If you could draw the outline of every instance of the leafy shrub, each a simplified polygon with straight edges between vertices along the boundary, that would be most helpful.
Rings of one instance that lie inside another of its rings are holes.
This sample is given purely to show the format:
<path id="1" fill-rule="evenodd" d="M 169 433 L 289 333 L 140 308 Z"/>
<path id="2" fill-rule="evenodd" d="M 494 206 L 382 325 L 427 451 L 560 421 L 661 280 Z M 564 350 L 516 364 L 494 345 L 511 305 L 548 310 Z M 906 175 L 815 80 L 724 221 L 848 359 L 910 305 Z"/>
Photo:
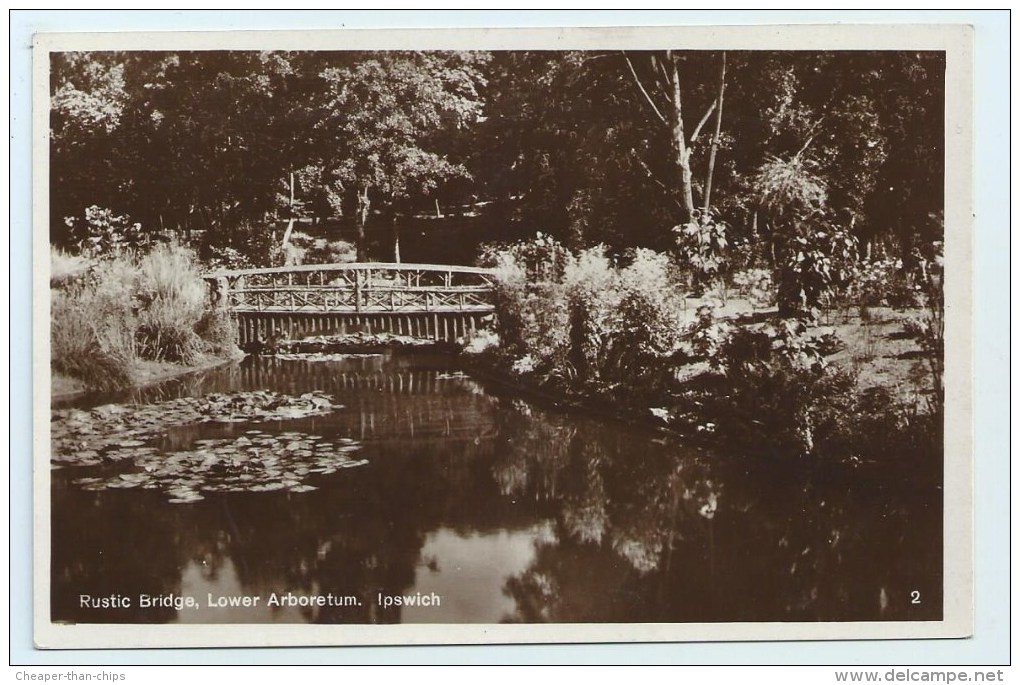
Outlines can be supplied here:
<path id="1" fill-rule="evenodd" d="M 561 281 L 567 265 L 572 258 L 571 252 L 564 246 L 551 236 L 539 232 L 534 239 L 520 241 L 509 245 L 489 244 L 482 246 L 479 262 L 481 266 L 498 267 L 509 264 L 521 270 L 526 278 L 533 283 L 541 282 L 548 283 Z"/>
<path id="2" fill-rule="evenodd" d="M 357 251 L 354 244 L 341 240 L 331 240 L 321 237 L 314 237 L 302 232 L 293 232 L 289 241 L 300 253 L 300 258 L 294 263 L 303 264 L 321 264 L 344 263 L 356 261 Z"/>
<path id="3" fill-rule="evenodd" d="M 680 255 L 694 271 L 696 288 L 702 290 L 721 276 L 725 269 L 728 244 L 727 239 L 727 225 L 713 217 L 711 213 L 706 213 L 685 224 L 673 227 Z"/>
<path id="4" fill-rule="evenodd" d="M 605 252 L 603 245 L 581 251 L 576 258 L 569 261 L 564 270 L 564 282 L 569 303 L 569 361 L 573 371 L 583 381 L 597 382 L 601 379 L 609 335 L 614 330 L 614 318 L 619 307 L 621 295 L 619 276 Z"/>
<path id="5" fill-rule="evenodd" d="M 854 268 L 852 292 L 850 296 L 858 306 L 887 306 L 897 308 L 906 308 L 916 306 L 918 299 L 917 289 L 913 286 L 901 259 L 882 258 L 871 260 L 863 260 Z"/>
<path id="6" fill-rule="evenodd" d="M 71 239 L 79 252 L 88 255 L 113 255 L 127 249 L 133 249 L 147 241 L 147 236 L 141 229 L 141 224 L 132 222 L 127 215 L 115 215 L 112 210 L 93 205 L 85 209 L 85 217 L 65 217 L 64 221 L 70 230 Z"/>
<path id="7" fill-rule="evenodd" d="M 283 266 L 286 262 L 286 255 L 282 246 L 282 234 L 276 232 L 268 225 L 245 221 L 234 228 L 208 231 L 204 235 L 204 240 L 199 249 L 199 255 L 204 263 L 216 268 L 258 268 Z"/>
<path id="8" fill-rule="evenodd" d="M 627 382 L 629 386 L 653 392 L 664 380 L 662 361 L 678 349 L 684 330 L 679 314 L 682 310 L 682 295 L 672 274 L 672 266 L 667 256 L 648 250 L 638 249 L 630 265 L 619 271 L 619 304 L 612 322 L 608 368 L 615 380 Z"/>
<path id="9" fill-rule="evenodd" d="M 562 278 L 570 254 L 565 248 L 550 237 L 539 234 L 535 239 L 506 246 L 487 246 L 483 251 L 481 263 L 496 268 L 496 285 L 494 296 L 496 307 L 496 331 L 508 356 L 520 357 L 530 353 L 542 361 L 542 368 L 547 371 L 562 369 L 567 344 L 568 305 Z"/>
<path id="10" fill-rule="evenodd" d="M 796 224 L 794 232 L 785 246 L 782 267 L 782 281 L 779 293 L 780 312 L 786 315 L 793 313 L 806 314 L 819 307 L 824 297 L 836 290 L 848 287 L 852 280 L 857 251 L 857 240 L 846 229 L 828 224 L 815 213 L 801 218 Z"/>
<path id="11" fill-rule="evenodd" d="M 760 268 L 749 268 L 737 272 L 732 275 L 732 281 L 740 296 L 749 300 L 755 307 L 766 307 L 774 305 L 776 301 L 776 291 L 771 270 Z"/>
<path id="12" fill-rule="evenodd" d="M 616 387 L 633 391 L 653 392 L 665 377 L 665 365 L 660 362 L 676 350 L 684 327 L 680 324 L 681 296 L 675 277 L 675 269 L 668 257 L 648 250 L 635 251 L 627 268 L 616 268 L 601 245 L 574 255 L 548 237 L 540 236 L 536 240 L 503 248 L 489 248 L 484 261 L 497 269 L 496 304 L 497 331 L 503 351 L 515 372 L 570 383 L 588 384 L 600 389 Z"/>
<path id="13" fill-rule="evenodd" d="M 931 381 L 930 407 L 933 414 L 941 416 L 944 404 L 944 375 L 945 353 L 944 339 L 945 323 L 944 294 L 943 288 L 944 276 L 943 270 L 942 243 L 938 242 L 933 245 L 934 257 L 921 271 L 921 282 L 923 294 L 923 310 L 922 315 L 906 322 L 906 331 L 918 341 L 923 353 Z"/>
<path id="14" fill-rule="evenodd" d="M 204 310 L 199 320 L 195 326 L 195 332 L 203 342 L 206 351 L 216 355 L 227 356 L 237 355 L 239 351 L 237 346 L 238 334 L 236 322 L 227 309 L 212 307 Z"/>
<path id="15" fill-rule="evenodd" d="M 689 325 L 684 333 L 680 350 L 685 361 L 696 360 L 708 360 L 714 367 L 719 365 L 721 347 L 733 330 L 734 324 L 726 321 L 716 321 L 714 309 L 711 305 L 702 305 L 697 309 L 695 322 Z"/>
<path id="16" fill-rule="evenodd" d="M 235 270 L 257 268 L 254 263 L 240 251 L 235 248 L 228 246 L 204 245 L 201 251 L 203 262 L 210 271 L 223 270 Z"/>
<path id="17" fill-rule="evenodd" d="M 826 203 L 828 196 L 828 189 L 826 183 L 818 173 L 817 164 L 808 157 L 798 154 L 788 160 L 771 157 L 760 167 L 752 180 L 752 185 L 756 191 L 763 206 L 778 215 L 795 212 L 813 211 L 822 208 Z"/>
<path id="18" fill-rule="evenodd" d="M 855 380 L 851 374 L 829 368 L 823 362 L 821 346 L 800 322 L 781 321 L 778 325 L 761 327 L 735 327 L 720 347 L 715 363 L 725 374 L 725 388 L 710 400 L 709 409 L 720 432 L 749 452 L 764 456 L 784 455 L 789 456 L 820 453 L 819 447 L 840 431 L 842 418 L 852 400 Z"/>

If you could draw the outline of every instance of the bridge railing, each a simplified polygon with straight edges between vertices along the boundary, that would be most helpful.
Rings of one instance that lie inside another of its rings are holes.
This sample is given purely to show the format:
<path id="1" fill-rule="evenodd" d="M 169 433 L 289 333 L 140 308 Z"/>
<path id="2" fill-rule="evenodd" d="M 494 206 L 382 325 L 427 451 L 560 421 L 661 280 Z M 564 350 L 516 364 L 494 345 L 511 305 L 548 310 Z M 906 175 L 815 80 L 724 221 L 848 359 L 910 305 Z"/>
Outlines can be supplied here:
<path id="1" fill-rule="evenodd" d="M 494 287 L 494 271 L 486 268 L 446 265 L 375 263 L 350 263 L 346 264 L 308 265 L 275 268 L 220 271 L 205 275 L 218 305 L 238 311 L 291 312 L 329 312 L 333 313 L 487 311 L 492 309 L 491 295 Z"/>

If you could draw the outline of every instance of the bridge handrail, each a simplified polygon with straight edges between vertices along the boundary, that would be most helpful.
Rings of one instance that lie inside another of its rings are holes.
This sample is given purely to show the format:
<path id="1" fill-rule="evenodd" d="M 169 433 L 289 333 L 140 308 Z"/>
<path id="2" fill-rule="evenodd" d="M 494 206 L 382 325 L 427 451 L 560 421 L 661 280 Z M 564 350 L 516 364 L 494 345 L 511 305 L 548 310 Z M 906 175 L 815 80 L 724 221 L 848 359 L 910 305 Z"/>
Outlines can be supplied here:
<path id="1" fill-rule="evenodd" d="M 351 263 L 313 264 L 278 267 L 215 271 L 204 274 L 205 279 L 227 278 L 254 275 L 297 273 L 324 271 L 430 271 L 440 273 L 461 273 L 490 276 L 496 274 L 496 269 L 483 267 L 476 267 L 456 265 L 449 265 L 397 263 L 353 262 Z"/>
<path id="2" fill-rule="evenodd" d="M 379 283 L 364 286 L 365 291 L 423 293 L 427 292 L 444 293 L 486 293 L 492 291 L 492 286 L 483 284 L 479 285 L 461 285 L 445 286 L 441 285 L 423 286 L 410 286 L 400 285 L 394 286 L 388 283 L 380 284 Z M 242 289 L 234 289 L 251 293 L 286 292 L 304 292 L 327 291 L 332 292 L 342 288 L 332 285 L 284 285 L 247 285 Z"/>

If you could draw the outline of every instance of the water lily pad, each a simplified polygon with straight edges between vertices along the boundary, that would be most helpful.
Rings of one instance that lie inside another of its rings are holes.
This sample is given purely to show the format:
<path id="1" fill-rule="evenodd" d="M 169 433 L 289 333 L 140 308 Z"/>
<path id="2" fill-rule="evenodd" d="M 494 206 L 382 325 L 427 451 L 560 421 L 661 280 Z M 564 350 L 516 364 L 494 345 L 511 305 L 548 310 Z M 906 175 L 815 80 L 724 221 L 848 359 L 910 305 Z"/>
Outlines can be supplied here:
<path id="1" fill-rule="evenodd" d="M 186 504 L 195 502 L 203 500 L 205 498 L 201 495 L 194 495 L 196 496 L 182 497 L 178 497 L 170 498 L 167 502 L 174 504 Z"/>
<path id="2" fill-rule="evenodd" d="M 105 484 L 105 488 L 121 489 L 125 489 L 139 487 L 142 483 L 127 481 L 110 481 Z"/>
<path id="3" fill-rule="evenodd" d="M 205 437 L 193 441 L 189 437 L 194 429 L 179 430 L 188 425 L 215 422 L 265 420 L 276 422 L 292 417 L 306 416 L 333 411 L 332 398 L 318 392 L 294 397 L 261 391 L 176 400 L 150 405 L 110 405 L 98 411 L 69 410 L 53 412 L 53 464 L 94 465 L 102 463 L 129 463 L 128 470 L 107 477 L 73 481 L 79 487 L 93 491 L 139 487 L 164 491 L 172 504 L 201 501 L 205 492 L 266 492 L 287 489 L 298 494 L 316 489 L 304 480 L 333 474 L 341 467 L 363 465 L 367 460 L 354 461 L 349 455 L 361 446 L 349 438 L 328 439 L 294 430 L 274 433 L 252 428 L 234 437 Z"/>

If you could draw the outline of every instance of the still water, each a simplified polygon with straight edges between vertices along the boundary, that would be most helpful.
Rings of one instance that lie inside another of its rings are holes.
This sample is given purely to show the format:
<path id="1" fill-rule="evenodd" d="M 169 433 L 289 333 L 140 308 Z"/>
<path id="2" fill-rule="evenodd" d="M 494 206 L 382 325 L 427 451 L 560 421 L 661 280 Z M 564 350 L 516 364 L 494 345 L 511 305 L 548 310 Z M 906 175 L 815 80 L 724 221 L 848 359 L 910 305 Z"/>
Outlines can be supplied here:
<path id="1" fill-rule="evenodd" d="M 364 465 L 313 478 L 314 491 L 211 492 L 201 501 L 172 505 L 160 491 L 139 489 L 85 490 L 74 483 L 98 469 L 130 469 L 132 465 L 63 467 L 52 472 L 52 616 L 54 621 L 138 623 L 355 623 L 650 622 L 930 620 L 942 616 L 942 512 L 940 491 L 928 482 L 830 466 L 765 464 L 687 446 L 652 431 L 532 404 L 499 386 L 471 378 L 451 358 L 369 356 L 327 361 L 256 358 L 115 399 L 122 402 L 156 402 L 176 397 L 267 389 L 292 394 L 323 390 L 342 407 L 323 416 L 257 423 L 200 424 L 187 429 L 188 441 L 255 429 L 268 434 L 301 433 L 354 440 Z"/>

